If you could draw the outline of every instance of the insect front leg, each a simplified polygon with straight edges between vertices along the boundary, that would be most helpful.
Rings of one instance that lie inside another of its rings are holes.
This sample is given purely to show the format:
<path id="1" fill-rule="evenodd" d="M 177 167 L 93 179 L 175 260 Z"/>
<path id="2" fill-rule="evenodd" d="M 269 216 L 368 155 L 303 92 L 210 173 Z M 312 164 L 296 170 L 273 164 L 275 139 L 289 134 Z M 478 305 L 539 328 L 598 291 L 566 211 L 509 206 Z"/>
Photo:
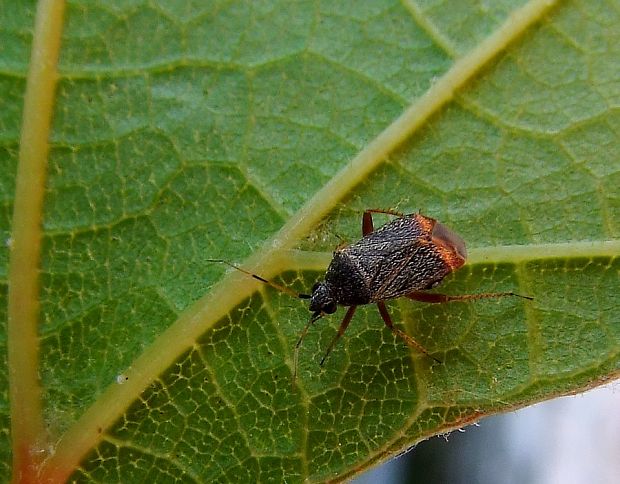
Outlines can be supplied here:
<path id="1" fill-rule="evenodd" d="M 345 315 L 338 329 L 338 331 L 330 343 L 320 363 L 322 367 L 326 359 L 341 336 L 343 335 L 352 319 L 357 306 L 350 306 Z"/>
<path id="2" fill-rule="evenodd" d="M 403 213 L 392 210 L 387 209 L 368 209 L 363 212 L 362 229 L 362 235 L 365 236 L 374 231 L 374 226 L 372 217 L 372 213 L 380 213 L 397 216 L 398 217 L 403 217 L 404 215 Z"/>
<path id="3" fill-rule="evenodd" d="M 429 354 L 429 353 L 423 346 L 418 343 L 410 336 L 401 330 L 395 327 L 388 312 L 384 300 L 377 303 L 379 311 L 386 326 L 396 335 L 400 337 L 411 347 L 417 350 L 436 361 L 436 362 L 441 363 L 441 361 Z"/>

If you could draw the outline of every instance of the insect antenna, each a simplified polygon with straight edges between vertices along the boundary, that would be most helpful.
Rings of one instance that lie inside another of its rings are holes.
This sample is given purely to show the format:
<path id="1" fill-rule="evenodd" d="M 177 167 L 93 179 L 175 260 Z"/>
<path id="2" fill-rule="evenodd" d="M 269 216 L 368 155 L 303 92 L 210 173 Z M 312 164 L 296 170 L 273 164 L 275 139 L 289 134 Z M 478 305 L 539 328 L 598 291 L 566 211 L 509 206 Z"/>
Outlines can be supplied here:
<path id="1" fill-rule="evenodd" d="M 298 293 L 289 288 L 266 279 L 258 275 L 244 269 L 224 259 L 207 259 L 208 262 L 222 263 L 272 287 L 280 292 L 285 293 L 297 298 L 304 299 L 311 299 L 311 295 L 303 293 Z M 310 326 L 315 322 L 322 317 L 322 313 L 320 311 L 313 313 L 313 314 L 305 326 L 300 335 L 299 339 L 296 344 L 294 352 L 294 367 L 293 371 L 292 386 L 295 383 L 297 374 L 298 364 L 299 349 L 307 333 Z"/>
<path id="2" fill-rule="evenodd" d="M 205 259 L 209 262 L 213 262 L 220 263 L 224 264 L 241 272 L 251 277 L 272 287 L 280 292 L 285 293 L 297 298 L 304 299 L 310 299 L 311 295 L 302 293 L 298 293 L 289 288 L 266 279 L 260 276 L 242 268 L 226 260 L 222 259 Z"/>
<path id="3" fill-rule="evenodd" d="M 311 317 L 307 323 L 302 331 L 298 340 L 295 346 L 294 353 L 294 360 L 293 364 L 294 368 L 293 370 L 292 385 L 295 383 L 298 371 L 299 350 L 304 339 L 307 333 L 310 326 L 315 322 L 322 317 L 322 312 L 318 311 L 313 313 Z"/>

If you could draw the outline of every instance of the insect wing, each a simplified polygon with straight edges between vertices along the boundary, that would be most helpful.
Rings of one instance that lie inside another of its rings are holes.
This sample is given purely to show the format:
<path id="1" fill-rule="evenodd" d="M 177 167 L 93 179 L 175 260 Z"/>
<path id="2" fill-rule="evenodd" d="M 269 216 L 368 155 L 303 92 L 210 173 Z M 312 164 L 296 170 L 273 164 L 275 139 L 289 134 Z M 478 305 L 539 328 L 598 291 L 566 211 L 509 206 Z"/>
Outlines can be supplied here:
<path id="1" fill-rule="evenodd" d="M 378 301 L 398 297 L 416 290 L 425 289 L 442 280 L 452 269 L 446 264 L 441 254 L 433 243 L 430 236 L 435 220 L 417 214 L 413 214 L 395 220 L 366 236 L 356 243 L 342 250 L 351 259 L 369 288 L 371 301 Z"/>

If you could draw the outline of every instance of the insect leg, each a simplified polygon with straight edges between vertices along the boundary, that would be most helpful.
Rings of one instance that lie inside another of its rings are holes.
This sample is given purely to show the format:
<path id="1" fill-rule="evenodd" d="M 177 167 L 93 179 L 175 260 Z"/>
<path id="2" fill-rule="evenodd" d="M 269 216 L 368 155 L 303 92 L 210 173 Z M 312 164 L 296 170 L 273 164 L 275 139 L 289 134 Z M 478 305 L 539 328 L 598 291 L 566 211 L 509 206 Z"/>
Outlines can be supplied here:
<path id="1" fill-rule="evenodd" d="M 374 231 L 374 229 L 372 217 L 372 213 L 380 213 L 397 216 L 398 217 L 403 217 L 404 215 L 403 213 L 392 210 L 386 209 L 366 209 L 363 214 L 362 229 L 362 233 L 364 236 Z"/>
<path id="2" fill-rule="evenodd" d="M 386 326 L 396 335 L 400 337 L 411 347 L 417 350 L 436 361 L 436 362 L 441 363 L 441 361 L 429 354 L 427 350 L 423 346 L 418 343 L 410 336 L 398 328 L 395 327 L 388 312 L 384 301 L 378 301 L 377 304 L 379 311 Z"/>
<path id="3" fill-rule="evenodd" d="M 372 213 L 370 211 L 366 211 L 363 213 L 362 228 L 362 235 L 365 236 L 374 231 L 374 226 L 372 217 Z"/>
<path id="4" fill-rule="evenodd" d="M 345 315 L 338 329 L 338 331 L 330 343 L 320 363 L 322 367 L 326 359 L 341 336 L 343 335 L 352 319 L 357 306 L 350 306 Z"/>
<path id="5" fill-rule="evenodd" d="M 520 295 L 513 292 L 479 293 L 481 294 L 453 295 L 448 295 L 437 293 L 427 293 L 419 291 L 415 291 L 406 295 L 409 299 L 430 303 L 443 303 L 457 301 L 474 300 L 492 298 L 497 298 L 511 296 L 519 297 L 524 299 L 533 300 L 533 297 Z"/>

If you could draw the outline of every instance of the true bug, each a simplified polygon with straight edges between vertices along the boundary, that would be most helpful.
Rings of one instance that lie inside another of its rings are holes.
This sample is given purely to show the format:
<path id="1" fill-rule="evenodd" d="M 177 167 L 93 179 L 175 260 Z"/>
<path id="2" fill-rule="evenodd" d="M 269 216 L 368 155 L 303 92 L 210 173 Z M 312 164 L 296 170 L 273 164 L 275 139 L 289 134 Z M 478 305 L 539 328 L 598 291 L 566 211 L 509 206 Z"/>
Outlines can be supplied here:
<path id="1" fill-rule="evenodd" d="M 337 248 L 323 280 L 314 284 L 311 294 L 297 293 L 288 288 L 272 282 L 223 260 L 211 260 L 225 263 L 281 291 L 302 299 L 310 299 L 309 309 L 312 315 L 302 331 L 295 347 L 294 360 L 294 379 L 296 375 L 299 349 L 310 326 L 324 315 L 334 313 L 339 305 L 348 308 L 335 336 L 330 343 L 320 363 L 322 365 L 338 340 L 342 336 L 352 319 L 358 305 L 375 303 L 386 326 L 409 345 L 439 362 L 411 337 L 394 326 L 385 304 L 386 300 L 404 296 L 414 300 L 430 303 L 434 303 L 514 296 L 531 299 L 512 292 L 502 292 L 459 295 L 451 295 L 423 292 L 437 286 L 446 275 L 458 269 L 465 263 L 467 252 L 465 244 L 461 237 L 436 220 L 418 213 L 406 214 L 390 210 L 369 209 L 364 212 L 362 222 L 362 238 L 356 243 Z M 374 231 L 372 213 L 382 213 L 398 217 Z"/>

